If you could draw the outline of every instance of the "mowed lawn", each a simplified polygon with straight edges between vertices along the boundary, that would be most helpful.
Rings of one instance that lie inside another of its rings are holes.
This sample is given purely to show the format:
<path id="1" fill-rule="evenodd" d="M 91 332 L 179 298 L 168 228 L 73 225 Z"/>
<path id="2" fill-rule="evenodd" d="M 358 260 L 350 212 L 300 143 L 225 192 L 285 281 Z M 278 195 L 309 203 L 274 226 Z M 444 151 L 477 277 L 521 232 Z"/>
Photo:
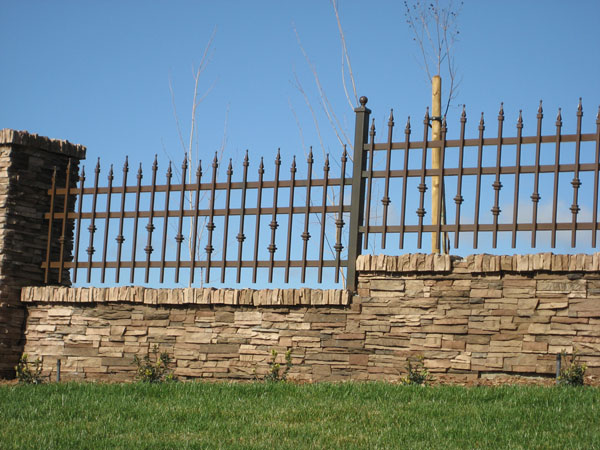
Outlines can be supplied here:
<path id="1" fill-rule="evenodd" d="M 519 386 L 483 387 L 436 386 L 432 387 L 406 386 L 377 383 L 304 384 L 276 383 L 225 384 L 187 382 L 157 385 L 143 384 L 51 384 L 36 386 L 0 385 L 0 449 L 23 448 L 270 448 L 561 448 L 600 448 L 600 389 L 588 387 L 579 388 Z"/>

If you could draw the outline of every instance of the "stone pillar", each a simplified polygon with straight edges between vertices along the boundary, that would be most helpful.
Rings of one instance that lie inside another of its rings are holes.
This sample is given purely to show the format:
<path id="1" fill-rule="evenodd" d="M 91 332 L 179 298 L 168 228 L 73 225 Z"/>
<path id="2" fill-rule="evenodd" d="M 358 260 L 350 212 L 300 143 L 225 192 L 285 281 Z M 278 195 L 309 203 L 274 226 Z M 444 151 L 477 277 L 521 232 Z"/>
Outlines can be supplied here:
<path id="1" fill-rule="evenodd" d="M 23 330 L 26 310 L 20 301 L 21 286 L 44 285 L 44 271 L 40 266 L 45 260 L 48 223 L 43 214 L 50 210 L 50 199 L 47 193 L 51 186 L 52 173 L 55 167 L 57 171 L 57 187 L 65 188 L 67 163 L 71 158 L 71 186 L 76 186 L 79 170 L 79 161 L 85 158 L 86 150 L 84 146 L 72 144 L 67 141 L 55 140 L 22 131 L 3 129 L 0 133 L 0 378 L 14 377 L 14 368 L 23 350 Z M 65 255 L 70 256 L 72 251 L 73 223 L 67 225 Z M 70 284 L 68 270 L 62 284 Z M 58 250 L 58 239 L 55 240 L 53 251 Z M 69 206 L 72 210 L 75 202 L 73 198 Z"/>

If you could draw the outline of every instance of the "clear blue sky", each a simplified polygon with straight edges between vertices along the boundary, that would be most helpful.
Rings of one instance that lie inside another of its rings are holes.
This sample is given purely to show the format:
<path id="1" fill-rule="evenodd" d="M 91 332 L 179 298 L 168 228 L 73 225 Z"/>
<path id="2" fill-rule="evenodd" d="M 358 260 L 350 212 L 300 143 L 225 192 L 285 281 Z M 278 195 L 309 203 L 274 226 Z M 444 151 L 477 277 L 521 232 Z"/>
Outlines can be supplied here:
<path id="1" fill-rule="evenodd" d="M 293 84 L 295 71 L 318 113 L 327 150 L 337 153 L 337 142 L 320 110 L 314 81 L 293 33 L 294 22 L 307 53 L 314 63 L 333 108 L 352 134 L 353 117 L 340 83 L 341 46 L 332 7 L 327 0 L 287 1 L 27 1 L 3 0 L 1 36 L 3 60 L 0 73 L 0 127 L 24 130 L 87 145 L 89 161 L 101 156 L 105 162 L 119 162 L 125 153 L 134 161 L 147 161 L 150 154 L 181 153 L 169 88 L 171 78 L 183 134 L 188 135 L 193 86 L 193 67 L 197 65 L 212 31 L 217 27 L 210 62 L 200 81 L 200 92 L 211 89 L 198 111 L 201 151 L 209 155 L 220 146 L 227 125 L 225 153 L 235 158 L 248 148 L 252 154 L 270 155 L 279 146 L 284 154 L 302 154 L 302 143 L 293 111 L 297 114 L 307 145 L 320 146 L 306 102 Z M 513 123 L 519 109 L 524 109 L 525 131 L 533 131 L 538 100 L 544 99 L 547 117 L 554 116 L 557 106 L 562 106 L 567 115 L 574 112 L 578 98 L 583 96 L 586 124 L 592 124 L 600 99 L 598 29 L 600 2 L 595 0 L 575 1 L 466 1 L 459 19 L 460 39 L 454 52 L 462 81 L 455 104 L 466 104 L 473 128 L 481 111 L 495 119 L 500 101 L 504 101 L 508 124 Z M 430 99 L 429 85 L 418 62 L 419 51 L 405 22 L 403 1 L 340 1 L 339 9 L 360 96 L 366 95 L 379 125 L 392 107 L 400 124 L 410 115 L 420 120 Z M 459 122 L 457 106 L 449 111 L 449 126 Z"/>
<path id="2" fill-rule="evenodd" d="M 307 146 L 314 145 L 319 171 L 324 151 L 338 158 L 341 148 L 321 108 L 313 76 L 295 37 L 294 25 L 320 78 L 324 90 L 344 130 L 351 138 L 355 116 L 345 97 L 341 80 L 341 45 L 332 6 L 328 0 L 278 1 L 23 1 L 3 0 L 0 39 L 2 44 L 0 128 L 19 129 L 88 146 L 88 167 L 100 156 L 104 164 L 121 165 L 125 156 L 149 169 L 154 153 L 164 165 L 170 156 L 179 165 L 183 155 L 174 113 L 174 102 L 184 138 L 188 140 L 194 82 L 193 73 L 214 30 L 215 34 L 208 64 L 199 81 L 200 94 L 208 93 L 197 109 L 197 148 L 206 163 L 224 142 L 224 156 L 233 158 L 237 168 L 247 148 L 254 163 L 262 155 L 272 173 L 270 162 L 280 146 L 286 169 L 294 153 L 303 159 Z M 600 94 L 599 0 L 571 1 L 465 1 L 459 18 L 460 39 L 454 49 L 461 85 L 448 117 L 449 135 L 457 135 L 461 103 L 467 105 L 469 135 L 474 135 L 481 112 L 485 112 L 490 133 L 494 133 L 499 104 L 504 101 L 506 135 L 512 135 L 519 109 L 523 109 L 524 135 L 535 134 L 535 116 L 540 98 L 544 100 L 544 133 L 553 133 L 557 107 L 563 107 L 564 132 L 574 132 L 578 97 L 584 98 L 584 132 L 593 132 Z M 359 94 L 367 96 L 382 137 L 390 107 L 394 109 L 396 122 L 403 130 L 407 115 L 412 115 L 415 133 L 420 137 L 422 117 L 431 97 L 429 83 L 419 63 L 420 54 L 405 20 L 403 1 L 339 1 L 339 10 Z M 314 109 L 321 135 L 320 139 L 309 109 L 294 80 L 296 75 Z M 582 251 L 590 251 L 587 239 Z"/>

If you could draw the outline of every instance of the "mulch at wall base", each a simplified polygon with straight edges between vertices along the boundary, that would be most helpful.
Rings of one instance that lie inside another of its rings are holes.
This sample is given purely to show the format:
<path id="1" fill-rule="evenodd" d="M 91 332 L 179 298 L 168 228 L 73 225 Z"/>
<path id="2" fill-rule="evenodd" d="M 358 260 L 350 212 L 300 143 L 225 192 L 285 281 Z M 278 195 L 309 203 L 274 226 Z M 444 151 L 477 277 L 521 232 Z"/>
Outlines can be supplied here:
<path id="1" fill-rule="evenodd" d="M 513 385 L 536 386 L 545 386 L 549 387 L 556 386 L 556 378 L 548 377 L 520 376 L 511 376 L 503 374 L 489 374 L 480 378 L 477 378 L 465 376 L 462 380 L 453 375 L 452 377 L 442 375 L 435 377 L 431 385 L 452 385 L 469 387 L 484 386 L 498 386 Z M 585 376 L 585 386 L 600 387 L 600 377 L 596 376 Z M 246 380 L 205 380 L 203 382 L 215 383 L 221 382 L 232 383 L 230 382 L 248 383 L 254 381 Z M 14 379 L 12 380 L 0 379 L 0 386 L 13 386 L 18 385 L 18 380 Z M 93 383 L 112 384 L 109 380 L 104 380 L 100 382 L 90 380 L 88 381 L 78 381 L 82 383 Z M 308 383 L 304 381 L 297 384 L 305 384 Z M 292 383 L 296 383 L 292 380 L 288 381 Z M 53 381 L 44 383 L 55 383 Z M 189 382 L 194 380 L 185 380 Z M 114 383 L 123 383 L 120 381 Z"/>

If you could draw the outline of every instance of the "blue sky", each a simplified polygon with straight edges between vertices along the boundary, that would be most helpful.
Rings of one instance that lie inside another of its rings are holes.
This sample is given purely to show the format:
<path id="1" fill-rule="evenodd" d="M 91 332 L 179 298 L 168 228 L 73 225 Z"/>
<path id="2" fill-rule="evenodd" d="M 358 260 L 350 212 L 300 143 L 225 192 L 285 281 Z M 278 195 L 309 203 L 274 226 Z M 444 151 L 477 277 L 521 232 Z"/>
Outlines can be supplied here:
<path id="1" fill-rule="evenodd" d="M 98 156 L 115 163 L 127 153 L 133 161 L 148 161 L 148 155 L 181 152 L 169 86 L 170 78 L 183 134 L 188 134 L 193 88 L 193 67 L 199 64 L 204 48 L 216 27 L 210 61 L 200 80 L 201 93 L 213 86 L 197 111 L 202 152 L 209 154 L 220 147 L 226 125 L 226 153 L 234 158 L 245 150 L 266 155 L 281 147 L 284 154 L 301 153 L 301 140 L 294 112 L 300 122 L 306 145 L 319 145 L 312 118 L 302 96 L 293 84 L 295 72 L 319 115 L 328 151 L 337 151 L 337 142 L 319 111 L 315 82 L 294 36 L 293 23 L 335 109 L 351 134 L 354 120 L 341 86 L 341 48 L 333 9 L 327 0 L 285 1 L 145 1 L 3 1 L 2 53 L 0 126 L 33 132 L 86 145 L 89 161 Z M 454 52 L 462 81 L 455 105 L 464 104 L 473 119 L 482 111 L 494 118 L 503 100 L 508 124 L 514 121 L 519 109 L 524 109 L 525 124 L 533 128 L 538 101 L 544 99 L 546 113 L 554 115 L 558 106 L 573 114 L 579 97 L 583 97 L 586 123 L 592 124 L 600 96 L 597 18 L 600 13 L 600 1 L 466 1 L 459 18 L 460 38 Z M 392 107 L 399 123 L 409 115 L 421 118 L 430 99 L 430 90 L 422 69 L 417 63 L 419 52 L 406 25 L 402 1 L 365 2 L 340 0 L 339 9 L 359 93 L 367 96 L 375 118 L 381 123 Z M 449 123 L 458 123 L 459 108 L 449 110 Z"/>
<path id="2" fill-rule="evenodd" d="M 175 107 L 185 142 L 189 135 L 195 68 L 200 63 L 205 46 L 214 33 L 208 64 L 199 81 L 200 95 L 207 94 L 197 109 L 196 149 L 206 163 L 218 149 L 239 164 L 247 148 L 253 162 L 263 155 L 268 162 L 280 146 L 285 168 L 294 154 L 302 157 L 308 146 L 313 145 L 321 167 L 323 153 L 340 154 L 340 145 L 321 108 L 315 80 L 294 34 L 295 27 L 343 130 L 352 137 L 354 116 L 342 89 L 341 46 L 334 12 L 329 0 L 279 1 L 21 1 L 3 0 L 0 39 L 2 44 L 0 128 L 13 128 L 86 145 L 89 167 L 101 156 L 103 164 L 121 165 L 125 155 L 148 168 L 155 153 L 164 164 L 171 157 L 178 165 L 184 156 L 174 112 Z M 493 134 L 500 102 L 504 102 L 506 135 L 513 134 L 519 110 L 523 109 L 524 135 L 535 134 L 535 115 L 540 99 L 544 99 L 544 133 L 553 134 L 557 107 L 563 107 L 564 132 L 574 132 L 577 101 L 582 96 L 584 109 L 583 132 L 595 132 L 595 118 L 600 99 L 599 2 L 595 0 L 573 1 L 465 1 L 458 20 L 460 39 L 453 49 L 461 83 L 448 115 L 449 135 L 457 135 L 461 104 L 466 104 L 469 135 L 474 136 L 480 113 L 484 111 Z M 381 135 L 391 107 L 402 130 L 408 115 L 413 117 L 414 130 L 420 130 L 425 107 L 430 103 L 430 85 L 419 62 L 420 54 L 405 19 L 403 2 L 339 0 L 339 10 L 359 95 L 366 95 Z M 297 77 L 315 113 L 314 118 L 295 81 Z"/>

